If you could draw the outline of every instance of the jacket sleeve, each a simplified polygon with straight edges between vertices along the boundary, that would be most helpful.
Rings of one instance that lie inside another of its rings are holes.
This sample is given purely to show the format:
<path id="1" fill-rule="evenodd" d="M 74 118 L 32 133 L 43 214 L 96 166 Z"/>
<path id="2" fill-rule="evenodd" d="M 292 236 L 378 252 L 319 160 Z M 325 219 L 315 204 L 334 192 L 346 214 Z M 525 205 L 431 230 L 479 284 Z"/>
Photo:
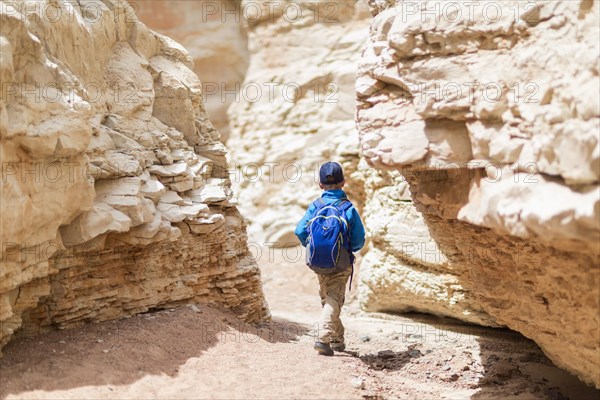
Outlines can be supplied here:
<path id="1" fill-rule="evenodd" d="M 308 223 L 314 214 L 315 206 L 311 204 L 298 224 L 295 230 L 295 234 L 298 238 L 303 246 L 306 247 L 306 241 L 308 236 L 307 227 Z"/>
<path id="2" fill-rule="evenodd" d="M 347 217 L 349 225 L 350 235 L 350 243 L 352 251 L 355 252 L 359 251 L 365 244 L 365 235 L 366 235 L 364 226 L 358 212 L 354 207 L 350 207 L 347 211 Z"/>

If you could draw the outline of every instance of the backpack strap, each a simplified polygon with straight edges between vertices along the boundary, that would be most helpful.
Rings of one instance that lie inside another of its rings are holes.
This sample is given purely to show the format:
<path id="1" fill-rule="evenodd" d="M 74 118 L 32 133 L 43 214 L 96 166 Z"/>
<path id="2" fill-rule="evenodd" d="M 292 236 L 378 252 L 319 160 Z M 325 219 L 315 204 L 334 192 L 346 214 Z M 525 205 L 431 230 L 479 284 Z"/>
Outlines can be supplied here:
<path id="1" fill-rule="evenodd" d="M 349 208 L 353 206 L 353 204 L 347 199 L 341 199 L 332 204 L 335 204 L 340 210 L 345 211 L 347 211 Z"/>
<path id="2" fill-rule="evenodd" d="M 352 207 L 353 205 L 349 200 L 345 198 L 346 199 L 341 199 L 332 204 L 334 205 L 343 212 L 345 217 L 345 215 L 346 211 Z M 350 256 L 352 257 L 351 266 L 351 273 L 349 281 L 349 289 L 347 290 L 351 291 L 352 290 L 352 286 L 354 271 L 354 264 L 355 260 L 354 255 L 353 255 L 351 250 L 349 250 L 350 252 Z"/>
<path id="3" fill-rule="evenodd" d="M 318 198 L 318 199 L 312 202 L 312 204 L 314 207 L 315 208 L 312 215 L 310 221 L 309 219 L 309 224 L 315 218 L 322 208 L 326 206 L 327 205 L 323 199 L 322 198 Z"/>
<path id="4" fill-rule="evenodd" d="M 349 291 L 353 290 L 352 289 L 352 284 L 354 272 L 354 260 L 351 265 L 351 273 L 349 283 Z"/>
<path id="5" fill-rule="evenodd" d="M 312 205 L 315 207 L 314 215 L 320 211 L 321 209 L 322 208 L 327 205 L 322 198 L 318 198 L 317 200 L 313 201 Z"/>

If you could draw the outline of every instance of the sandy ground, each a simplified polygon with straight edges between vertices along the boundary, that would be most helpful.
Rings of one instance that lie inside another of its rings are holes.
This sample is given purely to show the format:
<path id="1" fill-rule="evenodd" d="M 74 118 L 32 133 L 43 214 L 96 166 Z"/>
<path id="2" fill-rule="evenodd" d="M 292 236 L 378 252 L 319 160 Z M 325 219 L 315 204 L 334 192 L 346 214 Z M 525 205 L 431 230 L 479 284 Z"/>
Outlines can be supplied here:
<path id="1" fill-rule="evenodd" d="M 301 262 L 288 262 L 295 254 L 291 249 L 284 258 L 279 252 L 271 258 L 265 255 L 260 261 L 266 294 L 274 320 L 255 327 L 242 323 L 225 310 L 199 305 L 192 305 L 140 315 L 122 320 L 88 325 L 82 328 L 51 333 L 33 338 L 16 340 L 5 347 L 0 363 L 0 398 L 6 399 L 310 399 L 600 399 L 600 392 L 586 386 L 567 373 L 553 366 L 534 343 L 511 331 L 482 328 L 447 319 L 418 314 L 401 316 L 363 313 L 358 308 L 354 291 L 350 293 L 343 317 L 347 330 L 348 351 L 329 357 L 317 356 L 312 346 L 320 306 L 316 278 Z"/>

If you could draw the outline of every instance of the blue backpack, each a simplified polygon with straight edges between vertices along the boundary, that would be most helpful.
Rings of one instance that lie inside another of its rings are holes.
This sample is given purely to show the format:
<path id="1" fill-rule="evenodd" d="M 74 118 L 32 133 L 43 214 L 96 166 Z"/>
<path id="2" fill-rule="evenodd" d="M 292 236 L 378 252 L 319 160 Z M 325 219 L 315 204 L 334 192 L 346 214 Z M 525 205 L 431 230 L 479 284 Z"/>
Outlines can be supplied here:
<path id="1" fill-rule="evenodd" d="M 314 216 L 308 223 L 307 228 L 308 234 L 306 250 L 306 263 L 310 269 L 319 274 L 332 274 L 346 270 L 348 267 L 353 266 L 354 260 L 350 245 L 349 230 L 348 222 L 346 219 L 346 212 L 353 204 L 349 201 L 344 199 L 331 204 L 327 204 L 320 198 L 312 204 L 317 208 Z"/>

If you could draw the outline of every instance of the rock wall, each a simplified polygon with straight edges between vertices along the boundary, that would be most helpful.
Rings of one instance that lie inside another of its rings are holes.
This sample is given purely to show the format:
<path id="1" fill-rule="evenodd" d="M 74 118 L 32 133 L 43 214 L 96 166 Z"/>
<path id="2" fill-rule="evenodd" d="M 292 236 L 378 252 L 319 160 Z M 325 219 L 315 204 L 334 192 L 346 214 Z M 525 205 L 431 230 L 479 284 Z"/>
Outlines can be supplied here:
<path id="1" fill-rule="evenodd" d="M 232 202 L 224 147 L 207 116 L 201 97 L 200 81 L 191 69 L 193 63 L 185 49 L 170 39 L 150 30 L 138 20 L 129 4 L 120 0 L 97 2 L 46 1 L 0 3 L 0 78 L 3 84 L 0 102 L 0 153 L 2 164 L 1 220 L 2 262 L 0 272 L 0 347 L 14 335 L 66 327 L 93 320 L 104 320 L 187 302 L 215 303 L 234 309 L 246 320 L 259 321 L 269 316 L 260 286 L 260 273 L 247 247 L 244 223 Z"/>
<path id="2" fill-rule="evenodd" d="M 248 39 L 243 24 L 241 0 L 197 0 L 193 1 L 183 0 L 144 0 L 130 2 L 140 20 L 152 29 L 175 40 L 188 50 L 194 63 L 193 70 L 201 78 L 206 109 L 212 122 L 225 143 L 229 135 L 229 124 L 227 114 L 228 107 L 239 98 L 239 94 L 249 63 Z"/>
<path id="3" fill-rule="evenodd" d="M 498 326 L 497 321 L 485 312 L 472 292 L 466 289 L 462 282 L 470 273 L 469 265 L 450 262 L 445 250 L 432 236 L 424 218 L 413 202 L 407 180 L 397 171 L 377 170 L 370 168 L 362 159 L 358 172 L 364 181 L 366 198 L 363 216 L 370 238 L 365 255 L 361 263 L 359 297 L 363 309 L 382 312 L 405 312 L 416 311 L 451 317 L 478 324 L 490 326 Z"/>
<path id="4" fill-rule="evenodd" d="M 317 2 L 292 1 L 288 2 L 248 1 L 242 2 L 249 39 L 251 62 L 242 86 L 240 102 L 234 102 L 229 110 L 231 136 L 228 142 L 235 163 L 234 188 L 239 197 L 242 213 L 249 219 L 249 236 L 261 245 L 294 246 L 298 244 L 292 230 L 310 202 L 320 195 L 318 184 L 318 170 L 322 162 L 332 159 L 342 163 L 349 178 L 356 169 L 358 161 L 358 141 L 354 121 L 354 82 L 360 51 L 366 39 L 369 15 L 366 3 L 342 0 Z M 362 184 L 349 179 L 348 190 L 353 201 L 359 206 L 363 200 Z M 249 13 L 257 5 L 261 6 L 260 10 Z"/>
<path id="5" fill-rule="evenodd" d="M 359 103 L 357 117 L 362 156 L 378 172 L 367 172 L 367 223 L 379 220 L 379 240 L 374 240 L 362 266 L 363 302 L 368 306 L 400 311 L 410 308 L 457 316 L 448 305 L 463 303 L 459 314 L 480 315 L 483 323 L 505 325 L 535 340 L 556 364 L 575 373 L 586 382 L 600 387 L 600 196 L 598 177 L 600 173 L 599 120 L 599 3 L 594 1 L 476 2 L 471 5 L 438 1 L 408 2 L 370 0 L 373 18 L 368 43 L 362 57 L 356 86 Z M 419 244 L 430 245 L 434 259 L 427 259 L 427 252 L 414 251 L 415 240 L 405 238 L 405 232 L 418 230 L 424 234 Z M 416 208 L 407 203 L 406 183 Z"/>

